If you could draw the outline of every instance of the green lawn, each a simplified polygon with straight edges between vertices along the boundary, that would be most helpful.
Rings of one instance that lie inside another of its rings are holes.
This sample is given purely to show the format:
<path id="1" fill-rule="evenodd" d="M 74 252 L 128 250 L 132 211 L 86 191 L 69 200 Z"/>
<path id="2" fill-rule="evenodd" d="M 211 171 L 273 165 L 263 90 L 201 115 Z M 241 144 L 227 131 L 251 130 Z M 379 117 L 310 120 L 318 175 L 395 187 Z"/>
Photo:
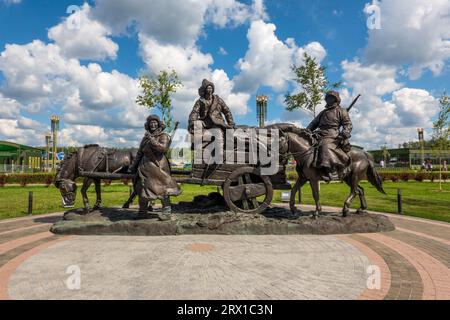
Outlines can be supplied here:
<path id="1" fill-rule="evenodd" d="M 438 192 L 438 183 L 409 181 L 395 183 L 385 181 L 384 185 L 387 195 L 380 194 L 371 186 L 367 183 L 361 183 L 366 192 L 369 210 L 397 213 L 397 188 L 401 188 L 403 195 L 403 211 L 407 215 L 450 222 L 450 184 L 443 184 L 444 192 Z M 33 214 L 39 214 L 63 211 L 59 191 L 53 187 L 48 188 L 40 186 L 20 187 L 0 187 L 0 219 L 4 219 L 23 216 L 27 214 L 28 192 L 33 190 L 34 198 Z M 341 207 L 350 190 L 345 184 L 334 183 L 329 185 L 323 184 L 321 188 L 321 197 L 322 205 Z M 122 185 L 112 185 L 110 186 L 102 186 L 103 205 L 110 206 L 122 205 L 127 199 L 129 192 L 129 187 Z M 173 198 L 172 202 L 192 200 L 195 195 L 209 193 L 218 189 L 210 186 L 201 187 L 196 185 L 182 185 L 183 193 L 180 197 Z M 314 204 L 308 184 L 303 189 L 303 201 L 307 204 Z M 88 194 L 92 204 L 96 201 L 93 186 Z M 274 202 L 280 202 L 280 191 L 275 191 Z M 82 207 L 81 197 L 78 192 L 76 207 Z M 359 204 L 359 198 L 355 198 L 352 208 L 357 208 Z"/>

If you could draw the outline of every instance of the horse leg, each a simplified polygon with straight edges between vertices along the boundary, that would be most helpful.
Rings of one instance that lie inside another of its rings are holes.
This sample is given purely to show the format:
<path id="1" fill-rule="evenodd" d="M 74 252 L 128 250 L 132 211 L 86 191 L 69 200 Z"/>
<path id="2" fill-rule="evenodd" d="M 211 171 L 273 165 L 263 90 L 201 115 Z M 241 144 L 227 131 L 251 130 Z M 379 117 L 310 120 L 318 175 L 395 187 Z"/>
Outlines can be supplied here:
<path id="1" fill-rule="evenodd" d="M 97 210 L 99 209 L 102 202 L 101 189 L 101 180 L 97 179 L 93 182 L 95 183 L 96 197 L 96 204 L 94 205 L 93 210 Z"/>
<path id="2" fill-rule="evenodd" d="M 350 194 L 346 200 L 344 204 L 343 211 L 343 217 L 345 217 L 349 214 L 350 210 L 350 207 L 353 200 L 359 192 L 358 190 L 358 186 L 357 182 L 352 176 L 351 179 L 344 179 L 348 186 L 349 185 L 351 190 Z"/>
<path id="3" fill-rule="evenodd" d="M 85 211 L 85 213 L 89 213 L 90 210 L 89 205 L 89 200 L 87 195 L 87 191 L 92 183 L 93 181 L 93 180 L 89 178 L 85 178 L 82 185 L 81 192 L 83 200 Z"/>
<path id="4" fill-rule="evenodd" d="M 130 206 L 133 202 L 137 195 L 136 190 L 135 192 L 134 188 L 129 198 L 124 204 L 122 207 L 122 208 L 127 209 L 129 209 Z"/>
<path id="5" fill-rule="evenodd" d="M 366 209 L 368 208 L 367 203 L 366 201 L 364 188 L 362 186 L 358 185 L 358 192 L 360 200 L 360 207 L 357 211 L 357 214 L 362 214 L 367 213 Z"/>
<path id="6" fill-rule="evenodd" d="M 307 181 L 307 179 L 300 177 L 299 177 L 296 182 L 294 186 L 291 191 L 290 204 L 290 209 L 293 214 L 295 214 L 297 211 L 302 212 L 296 208 L 295 205 L 295 198 L 298 191 L 299 193 L 301 188 Z"/>
<path id="7" fill-rule="evenodd" d="M 313 216 L 316 220 L 322 210 L 320 203 L 320 198 L 319 183 L 320 183 L 319 179 L 314 179 L 316 180 L 311 180 L 310 183 L 312 191 L 316 206 L 316 209 L 313 215 Z"/>

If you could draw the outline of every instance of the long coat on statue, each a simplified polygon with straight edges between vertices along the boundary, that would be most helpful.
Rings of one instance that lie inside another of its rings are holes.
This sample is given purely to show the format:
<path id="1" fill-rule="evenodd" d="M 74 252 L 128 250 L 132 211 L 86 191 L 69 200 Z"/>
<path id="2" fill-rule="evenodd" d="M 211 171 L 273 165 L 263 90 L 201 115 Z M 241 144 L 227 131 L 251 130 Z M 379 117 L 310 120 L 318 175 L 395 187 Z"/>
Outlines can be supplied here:
<path id="1" fill-rule="evenodd" d="M 338 101 L 332 105 L 326 107 L 311 123 L 307 129 L 314 132 L 319 141 L 319 147 L 317 150 L 315 165 L 318 168 L 324 167 L 334 169 L 341 169 L 349 165 L 350 157 L 342 149 L 343 142 L 348 144 L 348 139 L 350 138 L 352 129 L 352 122 L 346 109 L 340 107 L 340 97 L 336 94 Z"/>
<path id="2" fill-rule="evenodd" d="M 137 175 L 135 181 L 135 190 L 140 197 L 149 200 L 164 199 L 169 196 L 178 196 L 181 192 L 176 181 L 170 176 L 170 164 L 165 154 L 168 150 L 170 145 L 170 137 L 162 131 L 161 127 L 152 133 L 147 131 L 140 145 L 137 155 L 137 164 L 138 162 Z"/>

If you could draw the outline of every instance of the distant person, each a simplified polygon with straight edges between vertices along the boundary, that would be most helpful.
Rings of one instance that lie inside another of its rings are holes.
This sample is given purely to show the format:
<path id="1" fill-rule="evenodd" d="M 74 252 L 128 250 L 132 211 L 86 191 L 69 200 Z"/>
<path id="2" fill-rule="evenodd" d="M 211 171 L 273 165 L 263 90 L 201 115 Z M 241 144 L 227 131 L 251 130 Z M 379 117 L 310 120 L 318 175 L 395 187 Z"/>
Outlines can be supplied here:
<path id="1" fill-rule="evenodd" d="M 427 160 L 426 165 L 426 170 L 428 171 L 432 171 L 432 167 L 433 168 L 431 160 Z"/>
<path id="2" fill-rule="evenodd" d="M 448 171 L 448 167 L 447 162 L 445 159 L 443 162 L 443 171 Z"/>
<path id="3" fill-rule="evenodd" d="M 380 166 L 381 168 L 385 168 L 385 164 L 384 160 L 381 160 L 380 162 Z"/>
<path id="4" fill-rule="evenodd" d="M 423 161 L 421 166 L 421 170 L 426 170 L 426 163 L 427 162 Z"/>

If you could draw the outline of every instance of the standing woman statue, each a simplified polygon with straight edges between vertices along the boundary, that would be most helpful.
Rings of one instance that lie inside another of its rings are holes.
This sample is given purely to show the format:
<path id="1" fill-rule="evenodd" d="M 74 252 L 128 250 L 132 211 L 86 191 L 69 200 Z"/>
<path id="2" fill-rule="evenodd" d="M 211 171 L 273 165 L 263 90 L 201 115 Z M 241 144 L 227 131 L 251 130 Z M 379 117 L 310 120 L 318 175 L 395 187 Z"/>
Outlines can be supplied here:
<path id="1" fill-rule="evenodd" d="M 169 149 L 171 139 L 167 134 L 163 132 L 166 126 L 157 115 L 152 115 L 147 118 L 145 126 L 146 132 L 144 137 L 141 143 L 136 157 L 130 169 L 131 173 L 136 173 L 136 177 L 134 181 L 134 189 L 139 197 L 139 213 L 138 218 L 147 218 L 148 206 L 149 202 L 157 199 L 161 200 L 163 206 L 162 213 L 171 213 L 170 196 L 177 196 L 182 193 L 177 183 L 171 176 L 170 164 L 165 154 Z"/>

